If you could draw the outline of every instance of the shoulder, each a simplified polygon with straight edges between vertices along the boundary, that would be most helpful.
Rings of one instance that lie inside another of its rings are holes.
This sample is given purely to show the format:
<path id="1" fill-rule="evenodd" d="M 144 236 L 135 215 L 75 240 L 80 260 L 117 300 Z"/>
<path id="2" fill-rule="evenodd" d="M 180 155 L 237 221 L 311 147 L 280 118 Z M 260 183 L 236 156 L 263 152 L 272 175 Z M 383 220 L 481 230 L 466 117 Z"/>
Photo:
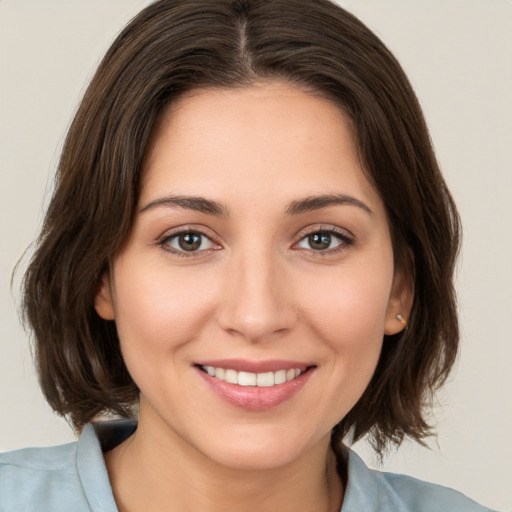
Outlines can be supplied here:
<path id="1" fill-rule="evenodd" d="M 57 446 L 40 448 L 27 448 L 8 452 L 0 453 L 0 471 L 4 474 L 8 471 L 28 470 L 45 471 L 62 470 L 66 468 L 70 460 L 75 457 L 77 442 Z"/>
<path id="2" fill-rule="evenodd" d="M 489 512 L 490 509 L 484 507 L 456 490 L 440 485 L 426 482 L 409 476 L 389 473 L 380 473 L 381 477 L 387 484 L 392 494 L 398 498 L 411 510 L 419 512 L 440 512 L 444 511 L 457 512 Z"/>
<path id="3" fill-rule="evenodd" d="M 0 510 L 7 512 L 24 510 L 28 510 L 36 504 L 44 510 L 62 510 L 63 504 L 78 511 L 88 510 L 80 506 L 84 499 L 76 466 L 76 460 L 77 442 L 65 445 L 45 448 L 29 448 L 0 454 Z"/>
<path id="4" fill-rule="evenodd" d="M 345 502 L 341 512 L 354 512 L 358 511 L 375 512 L 491 512 L 489 508 L 484 507 L 461 493 L 450 488 L 420 480 L 409 476 L 377 471 L 367 468 L 363 461 L 353 452 L 349 451 L 348 483 Z"/>
<path id="5" fill-rule="evenodd" d="M 117 511 L 110 486 L 102 452 L 102 446 L 93 426 L 88 424 L 77 442 L 53 447 L 41 448 L 29 448 L 0 454 L 0 512 L 16 512 L 34 510 L 46 510 L 54 512 L 81 512 L 100 511 L 104 512 Z"/>

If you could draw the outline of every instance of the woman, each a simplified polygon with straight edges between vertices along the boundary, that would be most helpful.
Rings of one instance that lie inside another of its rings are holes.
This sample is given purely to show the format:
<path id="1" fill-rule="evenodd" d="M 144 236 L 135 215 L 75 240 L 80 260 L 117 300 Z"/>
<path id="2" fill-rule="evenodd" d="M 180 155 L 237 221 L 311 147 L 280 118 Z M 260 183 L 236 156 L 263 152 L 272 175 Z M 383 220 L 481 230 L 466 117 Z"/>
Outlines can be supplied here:
<path id="1" fill-rule="evenodd" d="M 341 442 L 369 435 L 378 453 L 408 437 L 420 442 L 431 433 L 423 410 L 433 391 L 446 379 L 457 352 L 458 336 L 452 278 L 458 243 L 458 217 L 435 160 L 419 105 L 400 67 L 379 40 L 351 15 L 327 1 L 163 1 L 142 10 L 114 42 L 92 81 L 73 122 L 63 150 L 56 185 L 37 250 L 25 277 L 24 309 L 35 336 L 36 358 L 43 392 L 55 411 L 68 417 L 82 434 L 77 444 L 39 451 L 27 450 L 1 456 L 2 508 L 9 511 L 37 507 L 44 510 L 345 510 L 485 510 L 457 492 L 402 477 L 371 472 Z M 138 407 L 137 422 L 90 423 L 106 413 L 132 419 Z"/>

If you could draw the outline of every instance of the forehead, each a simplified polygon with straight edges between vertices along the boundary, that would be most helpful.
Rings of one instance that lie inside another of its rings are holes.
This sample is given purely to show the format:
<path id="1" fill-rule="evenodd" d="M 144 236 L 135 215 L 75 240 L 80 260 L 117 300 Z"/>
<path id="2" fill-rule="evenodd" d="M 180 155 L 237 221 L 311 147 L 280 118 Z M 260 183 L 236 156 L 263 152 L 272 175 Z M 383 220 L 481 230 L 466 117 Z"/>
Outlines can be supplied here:
<path id="1" fill-rule="evenodd" d="M 294 195 L 333 193 L 333 189 L 340 193 L 352 192 L 374 202 L 379 199 L 362 170 L 349 119 L 340 108 L 331 101 L 284 83 L 270 82 L 234 89 L 205 89 L 189 92 L 167 107 L 155 128 L 145 161 L 141 202 L 151 200 L 156 195 L 164 193 L 190 193 L 223 196 L 249 191 L 255 200 L 260 195 L 268 202 L 273 198 L 293 199 Z"/>

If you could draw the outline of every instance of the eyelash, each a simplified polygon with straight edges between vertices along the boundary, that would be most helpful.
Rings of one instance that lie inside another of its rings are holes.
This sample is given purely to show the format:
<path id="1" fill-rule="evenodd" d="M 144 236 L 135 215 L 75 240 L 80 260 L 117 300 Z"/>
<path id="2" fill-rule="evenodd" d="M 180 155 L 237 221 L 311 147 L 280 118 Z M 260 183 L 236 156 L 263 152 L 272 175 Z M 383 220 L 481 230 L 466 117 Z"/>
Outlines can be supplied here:
<path id="1" fill-rule="evenodd" d="M 304 249 L 309 251 L 316 256 L 324 257 L 344 251 L 355 244 L 354 238 L 345 232 L 335 228 L 330 227 L 328 228 L 321 228 L 310 231 L 301 232 L 299 242 L 294 244 L 294 248 L 309 237 L 315 235 L 325 235 L 337 238 L 340 242 L 336 247 L 324 250 Z M 184 235 L 196 235 L 207 240 L 214 245 L 218 245 L 209 235 L 198 229 L 182 229 L 162 237 L 156 244 L 160 246 L 166 251 L 171 253 L 176 256 L 185 258 L 194 257 L 211 249 L 206 249 L 189 251 L 172 248 L 168 245 L 172 240 Z"/>

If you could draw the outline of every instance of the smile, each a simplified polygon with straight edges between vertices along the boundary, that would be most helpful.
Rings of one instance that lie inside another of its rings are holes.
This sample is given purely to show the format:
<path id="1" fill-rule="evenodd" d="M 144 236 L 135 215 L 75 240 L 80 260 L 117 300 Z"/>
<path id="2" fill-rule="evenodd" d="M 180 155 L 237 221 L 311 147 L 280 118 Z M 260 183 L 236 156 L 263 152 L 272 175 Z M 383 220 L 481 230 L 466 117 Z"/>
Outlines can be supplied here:
<path id="1" fill-rule="evenodd" d="M 212 377 L 231 384 L 236 384 L 240 386 L 261 387 L 270 387 L 292 381 L 301 375 L 306 370 L 298 368 L 284 369 L 273 371 L 258 373 L 249 372 L 210 366 L 199 366 L 202 370 Z"/>

